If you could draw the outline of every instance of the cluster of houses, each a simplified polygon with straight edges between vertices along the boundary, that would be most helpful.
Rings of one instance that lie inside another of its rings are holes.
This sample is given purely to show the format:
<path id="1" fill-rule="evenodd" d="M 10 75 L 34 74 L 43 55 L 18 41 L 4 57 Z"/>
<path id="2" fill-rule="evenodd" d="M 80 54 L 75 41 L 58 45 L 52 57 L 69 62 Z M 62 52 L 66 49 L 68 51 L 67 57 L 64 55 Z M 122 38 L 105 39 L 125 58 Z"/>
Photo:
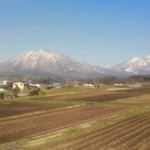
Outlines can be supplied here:
<path id="1" fill-rule="evenodd" d="M 31 80 L 30 80 L 23 82 L 15 82 L 7 80 L 0 80 L 0 92 L 10 91 L 17 87 L 21 90 L 19 91 L 23 91 L 25 89 L 30 89 L 28 90 L 36 88 L 41 88 L 42 84 L 40 83 L 34 82 Z M 55 83 L 51 83 L 51 84 L 47 86 L 50 88 L 58 88 L 62 87 L 62 84 L 59 82 L 53 82 Z M 93 84 L 89 84 L 86 83 L 82 84 L 82 86 L 90 88 L 94 88 L 94 85 Z M 79 87 L 79 85 L 77 84 L 75 84 L 74 87 Z"/>
<path id="2" fill-rule="evenodd" d="M 40 87 L 41 85 L 37 83 L 27 82 L 29 83 L 19 82 L 13 82 L 6 80 L 1 80 L 0 83 L 0 91 L 2 91 L 7 90 L 11 88 L 14 89 L 16 86 L 19 87 L 20 90 L 24 90 L 26 86 L 28 88 L 35 87 Z"/>
<path id="3" fill-rule="evenodd" d="M 26 82 L 14 82 L 6 80 L 0 80 L 0 96 L 2 97 L 0 97 L 2 100 L 5 94 L 6 99 L 7 98 L 13 98 L 13 96 L 14 94 L 12 93 L 13 89 L 16 89 L 14 88 L 18 87 L 20 91 L 24 91 L 25 87 L 27 89 L 37 88 L 40 88 L 41 85 L 37 83 L 28 82 L 24 83 Z"/>
<path id="4" fill-rule="evenodd" d="M 8 98 L 9 96 L 12 97 L 13 93 L 12 95 L 13 88 L 14 90 L 17 86 L 18 87 L 20 91 L 23 91 L 18 94 L 23 94 L 24 96 L 24 88 L 25 89 L 31 91 L 37 88 L 37 89 L 40 88 L 46 87 L 46 86 L 41 83 L 32 81 L 33 80 L 29 80 L 24 82 L 15 82 L 7 80 L 0 80 L 0 95 L 3 95 L 3 93 L 7 93 Z M 73 82 L 72 81 L 71 86 L 75 87 L 79 87 L 81 86 L 87 88 L 103 87 L 105 85 L 103 84 L 97 84 L 85 83 L 83 82 L 79 84 L 79 82 Z M 53 82 L 55 83 L 52 83 L 48 85 L 47 85 L 47 89 L 56 88 L 60 88 L 65 86 L 69 86 L 71 84 L 62 84 L 58 82 Z M 142 86 L 143 85 L 135 83 L 133 84 L 128 84 L 118 83 L 114 83 L 111 85 L 118 86 L 126 86 L 130 88 L 137 88 Z"/>
<path id="5" fill-rule="evenodd" d="M 20 91 L 24 91 L 25 89 L 28 90 L 33 90 L 37 88 L 41 88 L 42 84 L 37 82 L 35 82 L 31 80 L 30 80 L 23 82 L 15 82 L 7 80 L 0 80 L 0 94 L 2 95 L 3 93 L 10 93 L 8 94 L 6 95 L 13 95 L 11 94 L 10 94 L 12 90 L 13 91 L 17 86 L 20 90 Z M 53 84 L 49 85 L 49 87 L 54 88 L 52 87 L 59 88 L 61 87 L 61 83 L 51 83 Z M 23 92 L 20 92 L 21 95 Z"/>

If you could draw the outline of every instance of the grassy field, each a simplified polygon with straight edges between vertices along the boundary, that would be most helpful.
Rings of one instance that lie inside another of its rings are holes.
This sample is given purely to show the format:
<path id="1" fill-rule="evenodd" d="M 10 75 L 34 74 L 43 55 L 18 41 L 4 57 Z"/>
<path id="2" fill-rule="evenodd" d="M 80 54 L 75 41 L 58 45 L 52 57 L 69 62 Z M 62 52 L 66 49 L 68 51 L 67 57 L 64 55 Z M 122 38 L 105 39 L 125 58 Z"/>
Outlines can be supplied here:
<path id="1" fill-rule="evenodd" d="M 0 101 L 0 112 L 1 116 L 0 121 L 0 149 L 4 150 L 8 149 L 35 150 L 63 149 L 66 150 L 70 149 L 75 150 L 77 149 L 82 150 L 88 149 L 92 150 L 103 149 L 142 149 L 140 150 L 150 149 L 150 145 L 148 141 L 150 140 L 150 87 L 148 83 L 144 83 L 144 86 L 140 88 L 130 89 L 118 88 L 111 86 L 107 86 L 102 88 L 92 89 L 78 88 L 56 89 L 45 91 L 46 95 L 30 97 L 25 97 L 7 101 Z"/>

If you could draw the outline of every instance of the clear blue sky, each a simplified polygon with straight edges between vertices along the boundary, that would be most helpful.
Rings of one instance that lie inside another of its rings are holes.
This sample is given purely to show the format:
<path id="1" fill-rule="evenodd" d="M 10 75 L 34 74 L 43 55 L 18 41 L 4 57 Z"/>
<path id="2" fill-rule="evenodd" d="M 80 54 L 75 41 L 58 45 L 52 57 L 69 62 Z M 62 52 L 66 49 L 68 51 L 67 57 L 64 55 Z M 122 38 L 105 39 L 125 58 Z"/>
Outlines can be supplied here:
<path id="1" fill-rule="evenodd" d="M 7 60 L 23 52 L 43 48 L 49 50 L 55 50 L 68 56 L 77 59 L 83 60 L 91 64 L 101 66 L 114 65 L 135 56 L 141 56 L 150 55 L 150 0 L 0 0 L 0 61 Z"/>

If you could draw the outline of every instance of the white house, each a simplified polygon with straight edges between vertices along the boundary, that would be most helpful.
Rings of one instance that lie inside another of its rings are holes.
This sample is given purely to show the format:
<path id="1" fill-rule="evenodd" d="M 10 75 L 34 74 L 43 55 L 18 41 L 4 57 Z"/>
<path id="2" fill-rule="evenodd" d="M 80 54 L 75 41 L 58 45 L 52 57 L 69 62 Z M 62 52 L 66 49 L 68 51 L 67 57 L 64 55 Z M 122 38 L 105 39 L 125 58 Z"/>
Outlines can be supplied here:
<path id="1" fill-rule="evenodd" d="M 94 85 L 85 83 L 82 85 L 85 87 L 91 88 L 94 88 Z"/>
<path id="2" fill-rule="evenodd" d="M 6 90 L 2 88 L 0 88 L 0 92 L 5 92 Z"/>
<path id="3" fill-rule="evenodd" d="M 41 85 L 36 83 L 37 84 L 29 83 L 29 86 L 39 88 L 41 87 Z"/>
<path id="4" fill-rule="evenodd" d="M 23 90 L 25 87 L 25 86 L 23 82 L 15 82 L 17 83 L 13 83 L 13 89 L 17 86 L 21 89 L 19 90 Z"/>
<path id="5" fill-rule="evenodd" d="M 8 81 L 6 80 L 1 80 L 0 83 L 0 85 L 7 85 Z"/>

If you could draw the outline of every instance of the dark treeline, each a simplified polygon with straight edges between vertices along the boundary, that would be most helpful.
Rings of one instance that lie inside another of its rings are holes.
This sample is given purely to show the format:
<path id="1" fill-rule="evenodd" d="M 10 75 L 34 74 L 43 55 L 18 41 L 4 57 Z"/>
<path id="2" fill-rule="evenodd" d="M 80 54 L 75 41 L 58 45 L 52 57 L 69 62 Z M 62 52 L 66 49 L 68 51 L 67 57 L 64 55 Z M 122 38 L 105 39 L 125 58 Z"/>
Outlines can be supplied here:
<path id="1" fill-rule="evenodd" d="M 80 83 L 84 83 L 87 82 L 85 83 L 98 84 L 108 84 L 106 85 L 117 83 L 127 84 L 131 84 L 135 82 L 146 82 L 150 81 L 150 75 L 133 75 L 135 76 L 130 76 L 125 78 L 121 78 L 113 76 L 102 77 L 98 78 L 93 78 L 79 79 Z"/>
<path id="2" fill-rule="evenodd" d="M 130 76 L 125 78 L 112 76 L 109 76 L 93 78 L 92 77 L 90 78 L 72 78 L 67 76 L 67 77 L 50 76 L 48 77 L 35 76 L 33 77 L 17 75 L 18 74 L 14 74 L 7 77 L 8 80 L 14 82 L 20 81 L 24 82 L 28 82 L 28 80 L 31 80 L 36 83 L 38 82 L 44 84 L 51 84 L 55 82 L 59 82 L 63 84 L 77 84 L 82 85 L 83 83 L 94 84 L 107 84 L 107 85 L 116 83 L 120 83 L 124 84 L 138 82 L 146 82 L 150 81 L 150 75 L 138 75 Z"/>

